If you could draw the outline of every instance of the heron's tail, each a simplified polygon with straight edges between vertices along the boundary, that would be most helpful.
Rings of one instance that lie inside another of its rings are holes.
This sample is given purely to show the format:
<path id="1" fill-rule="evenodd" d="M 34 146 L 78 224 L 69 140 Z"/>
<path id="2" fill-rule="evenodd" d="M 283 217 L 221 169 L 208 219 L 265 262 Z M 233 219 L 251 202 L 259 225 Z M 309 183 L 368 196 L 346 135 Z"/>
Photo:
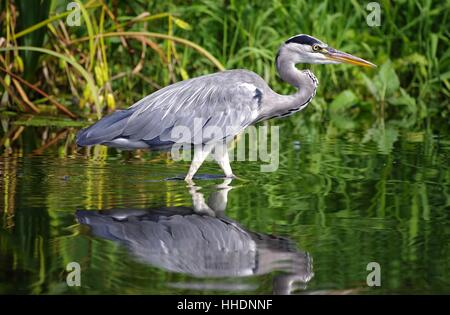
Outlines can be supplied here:
<path id="1" fill-rule="evenodd" d="M 125 110 L 118 110 L 107 116 L 106 116 L 94 124 L 87 128 L 83 129 L 79 131 L 76 137 L 76 142 L 78 146 L 88 146 L 110 141 L 116 137 L 120 136 L 134 110 L 129 109 Z"/>

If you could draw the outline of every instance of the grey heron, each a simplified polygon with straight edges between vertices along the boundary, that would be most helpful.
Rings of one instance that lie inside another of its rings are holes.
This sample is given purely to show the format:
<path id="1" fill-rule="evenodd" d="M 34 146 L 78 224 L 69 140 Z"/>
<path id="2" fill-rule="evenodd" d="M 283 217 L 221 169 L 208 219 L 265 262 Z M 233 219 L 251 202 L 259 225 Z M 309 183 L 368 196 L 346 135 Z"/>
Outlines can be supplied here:
<path id="1" fill-rule="evenodd" d="M 376 67 L 373 63 L 332 48 L 312 36 L 301 34 L 290 38 L 281 45 L 276 57 L 276 68 L 281 79 L 297 88 L 297 92 L 292 95 L 281 95 L 272 90 L 266 82 L 256 73 L 243 69 L 228 70 L 193 78 L 169 85 L 145 97 L 127 109 L 115 111 L 77 134 L 76 142 L 80 146 L 87 146 L 101 144 L 126 150 L 149 148 L 154 150 L 171 148 L 175 143 L 186 143 L 194 146 L 194 156 L 185 180 L 190 181 L 209 154 L 214 150 L 214 157 L 222 169 L 226 177 L 234 177 L 230 164 L 227 147 L 227 143 L 231 141 L 248 126 L 271 118 L 288 116 L 305 108 L 315 95 L 318 81 L 310 70 L 297 70 L 296 64 L 304 63 L 315 64 L 332 64 L 347 63 L 361 66 Z M 190 132 L 180 139 L 177 134 L 181 127 Z"/>
<path id="2" fill-rule="evenodd" d="M 77 210 L 76 215 L 78 223 L 89 226 L 93 235 L 117 242 L 125 246 L 136 260 L 172 272 L 181 273 L 200 278 L 216 278 L 214 286 L 217 289 L 230 289 L 230 283 L 221 283 L 220 278 L 227 277 L 238 278 L 266 274 L 276 271 L 284 272 L 275 276 L 273 283 L 275 293 L 288 294 L 299 288 L 304 288 L 314 275 L 312 268 L 312 257 L 306 252 L 299 250 L 294 242 L 286 238 L 249 231 L 238 223 L 225 216 L 228 194 L 232 187 L 228 185 L 232 179 L 227 179 L 216 188 L 206 200 L 199 187 L 190 184 L 190 193 L 192 197 L 192 207 L 181 206 L 146 209 L 115 209 L 95 211 L 89 210 Z M 189 288 L 189 284 L 175 284 L 175 287 Z M 191 283 L 191 288 L 198 288 L 198 284 Z M 239 285 L 232 289 L 240 289 Z"/>

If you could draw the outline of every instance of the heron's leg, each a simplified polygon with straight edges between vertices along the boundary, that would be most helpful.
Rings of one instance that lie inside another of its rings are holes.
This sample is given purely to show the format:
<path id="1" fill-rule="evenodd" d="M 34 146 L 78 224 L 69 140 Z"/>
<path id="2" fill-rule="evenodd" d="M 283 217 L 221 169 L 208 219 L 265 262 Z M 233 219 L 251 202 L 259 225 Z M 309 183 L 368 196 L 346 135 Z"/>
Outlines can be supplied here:
<path id="1" fill-rule="evenodd" d="M 215 148 L 214 157 L 217 162 L 221 168 L 224 172 L 226 177 L 229 178 L 233 178 L 235 177 L 232 171 L 229 159 L 229 156 L 227 147 L 226 143 L 222 143 L 224 144 L 217 144 Z"/>
<path id="2" fill-rule="evenodd" d="M 208 155 L 211 151 L 213 147 L 213 145 L 212 144 L 208 144 L 202 145 L 203 144 L 199 144 L 194 146 L 194 157 L 191 163 L 188 173 L 185 178 L 185 181 L 190 182 L 192 182 L 192 179 L 195 174 L 198 170 Z"/>
<path id="3" fill-rule="evenodd" d="M 189 189 L 189 193 L 190 193 L 192 197 L 193 209 L 196 213 L 201 214 L 206 214 L 214 217 L 215 215 L 214 209 L 211 209 L 207 203 L 206 202 L 203 193 L 199 192 L 200 187 L 195 186 L 195 184 L 190 184 L 188 185 Z"/>
<path id="4" fill-rule="evenodd" d="M 226 178 L 223 183 L 216 186 L 217 190 L 212 192 L 209 197 L 207 201 L 207 205 L 212 209 L 214 210 L 215 214 L 219 216 L 223 216 L 227 206 L 228 198 L 228 193 L 233 187 L 229 186 L 233 179 L 231 178 Z"/>

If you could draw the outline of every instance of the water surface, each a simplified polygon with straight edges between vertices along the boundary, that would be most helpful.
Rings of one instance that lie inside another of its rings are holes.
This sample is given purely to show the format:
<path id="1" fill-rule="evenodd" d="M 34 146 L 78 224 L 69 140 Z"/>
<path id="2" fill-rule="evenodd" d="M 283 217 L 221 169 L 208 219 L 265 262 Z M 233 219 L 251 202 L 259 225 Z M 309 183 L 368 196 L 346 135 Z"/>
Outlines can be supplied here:
<path id="1" fill-rule="evenodd" d="M 417 139 L 402 135 L 392 149 L 387 152 L 371 142 L 363 144 L 350 136 L 298 138 L 285 135 L 281 144 L 280 168 L 274 173 L 260 173 L 260 162 L 234 162 L 233 171 L 242 178 L 228 182 L 221 179 L 199 179 L 192 187 L 181 181 L 165 179 L 185 174 L 188 163 L 176 163 L 157 153 L 138 158 L 116 154 L 100 157 L 87 157 L 80 154 L 58 157 L 57 153 L 33 154 L 25 151 L 6 154 L 0 159 L 1 182 L 0 235 L 0 293 L 69 294 L 117 293 L 130 294 L 201 294 L 220 293 L 224 294 L 411 293 L 449 293 L 450 140 L 424 136 Z M 81 287 L 69 287 L 66 283 L 66 264 L 77 261 L 81 267 Z M 366 283 L 368 262 L 378 262 L 381 267 L 381 287 L 369 288 Z M 199 172 L 218 175 L 218 167 L 210 161 Z"/>

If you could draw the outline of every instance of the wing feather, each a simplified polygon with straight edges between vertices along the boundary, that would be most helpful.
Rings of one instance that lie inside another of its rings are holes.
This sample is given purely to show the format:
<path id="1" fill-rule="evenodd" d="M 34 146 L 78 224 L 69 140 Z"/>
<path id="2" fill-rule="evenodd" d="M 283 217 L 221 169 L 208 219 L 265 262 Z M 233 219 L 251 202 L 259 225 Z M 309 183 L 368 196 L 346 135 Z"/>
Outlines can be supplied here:
<path id="1" fill-rule="evenodd" d="M 254 121 L 258 112 L 259 100 L 254 96 L 261 92 L 259 85 L 262 79 L 251 73 L 247 72 L 227 71 L 179 82 L 162 89 L 146 97 L 132 106 L 133 112 L 122 131 L 121 135 L 133 140 L 151 140 L 157 137 L 164 141 L 170 140 L 170 130 L 178 126 L 187 127 L 191 132 L 191 143 L 196 143 L 195 134 L 199 132 L 199 123 L 201 130 L 213 126 L 221 131 L 202 141 L 220 140 L 220 133 L 224 137 L 233 137 Z"/>

